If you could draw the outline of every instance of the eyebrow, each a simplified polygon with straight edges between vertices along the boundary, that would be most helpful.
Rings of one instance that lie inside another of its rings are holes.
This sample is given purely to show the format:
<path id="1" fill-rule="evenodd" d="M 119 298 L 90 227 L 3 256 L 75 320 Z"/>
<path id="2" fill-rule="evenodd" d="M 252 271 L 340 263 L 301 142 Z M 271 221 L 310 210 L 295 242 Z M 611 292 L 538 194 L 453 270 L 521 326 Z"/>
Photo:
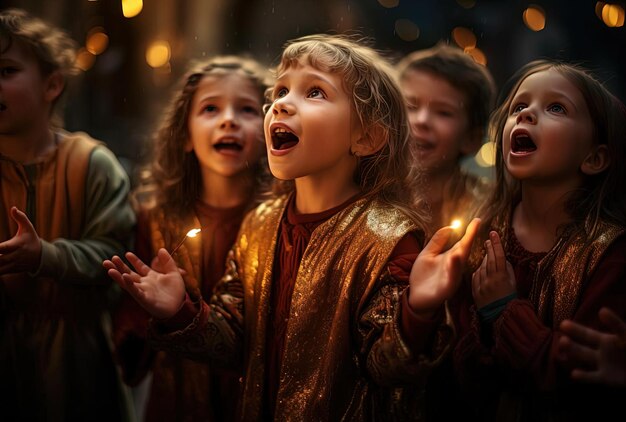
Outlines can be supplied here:
<path id="1" fill-rule="evenodd" d="M 308 81 L 317 81 L 322 82 L 327 85 L 335 91 L 340 92 L 335 86 L 333 82 L 326 78 L 321 74 L 317 72 L 308 71 L 303 73 L 304 78 Z M 287 77 L 288 79 L 288 74 L 289 73 L 285 72 L 276 79 L 276 85 Z"/>

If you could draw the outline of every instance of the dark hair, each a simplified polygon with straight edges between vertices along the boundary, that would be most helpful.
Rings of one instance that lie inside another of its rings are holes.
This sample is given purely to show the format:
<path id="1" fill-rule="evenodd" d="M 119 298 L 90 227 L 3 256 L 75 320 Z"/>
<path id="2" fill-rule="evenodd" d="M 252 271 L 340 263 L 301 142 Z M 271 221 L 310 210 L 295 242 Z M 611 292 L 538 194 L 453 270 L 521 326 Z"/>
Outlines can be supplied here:
<path id="1" fill-rule="evenodd" d="M 78 69 L 75 65 L 76 51 L 76 43 L 65 32 L 34 16 L 21 9 L 8 9 L 0 12 L 0 54 L 5 53 L 15 42 L 29 49 L 35 57 L 39 65 L 42 75 L 47 76 L 58 70 L 65 80 L 78 73 Z M 66 87 L 63 91 L 55 100 L 53 104 L 53 110 L 52 123 L 61 127 L 61 117 L 54 112 L 55 108 L 60 108 L 59 104 Z"/>
<path id="2" fill-rule="evenodd" d="M 465 95 L 467 103 L 464 108 L 467 112 L 471 131 L 478 131 L 481 137 L 484 135 L 488 122 L 489 116 L 494 105 L 496 93 L 495 83 L 490 73 L 486 67 L 474 61 L 468 54 L 464 53 L 461 49 L 440 43 L 436 46 L 428 49 L 416 51 L 405 56 L 396 66 L 397 71 L 401 80 L 405 78 L 410 71 L 422 71 L 431 73 L 443 79 Z"/>

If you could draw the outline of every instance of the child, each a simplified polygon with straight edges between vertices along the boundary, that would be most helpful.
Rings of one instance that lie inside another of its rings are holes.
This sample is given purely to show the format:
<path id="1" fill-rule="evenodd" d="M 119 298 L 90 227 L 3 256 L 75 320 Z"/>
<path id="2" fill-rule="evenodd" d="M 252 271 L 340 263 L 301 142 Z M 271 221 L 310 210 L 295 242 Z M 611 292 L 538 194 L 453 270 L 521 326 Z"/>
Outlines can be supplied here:
<path id="1" fill-rule="evenodd" d="M 227 253 L 234 241 L 245 212 L 253 207 L 262 181 L 268 177 L 263 135 L 263 103 L 265 90 L 269 87 L 269 72 L 251 59 L 225 55 L 195 64 L 183 78 L 181 88 L 176 91 L 163 124 L 156 136 L 154 160 L 151 169 L 153 182 L 138 189 L 137 195 L 141 202 L 136 249 L 138 256 L 148 260 L 160 248 L 171 250 L 190 229 L 201 228 L 200 241 L 189 239 L 182 244 L 174 256 L 178 266 L 186 271 L 185 286 L 193 300 L 209 297 L 220 276 Z M 238 375 L 162 352 L 155 356 L 148 346 L 146 336 L 149 316 L 128 296 L 115 318 L 117 354 L 127 382 L 132 385 L 139 383 L 151 368 L 153 376 L 145 414 L 146 420 L 233 420 L 239 386 Z"/>
<path id="2" fill-rule="evenodd" d="M 9 420 L 124 420 L 129 416 L 124 391 L 116 370 L 109 345 L 109 320 L 108 309 L 111 283 L 98 264 L 107 256 L 126 250 L 134 221 L 134 215 L 128 201 L 129 182 L 126 174 L 110 150 L 84 133 L 67 133 L 55 124 L 55 112 L 67 79 L 74 71 L 74 42 L 63 32 L 21 10 L 10 9 L 0 12 L 0 171 L 1 175 L 0 244 L 0 398 L 3 417 Z"/>
<path id="3" fill-rule="evenodd" d="M 472 390 L 481 394 L 479 405 L 498 420 L 576 420 L 603 419 L 602 415 L 623 414 L 623 392 L 603 386 L 590 386 L 570 381 L 570 368 L 558 360 L 559 326 L 566 318 L 595 329 L 601 327 L 597 312 L 604 306 L 614 310 L 623 319 L 626 315 L 626 195 L 623 189 L 626 179 L 623 165 L 626 112 L 624 106 L 587 72 L 573 65 L 539 61 L 525 66 L 504 102 L 495 113 L 492 127 L 497 151 L 497 190 L 487 203 L 485 257 L 471 282 L 475 307 L 462 323 L 462 336 L 454 354 L 464 382 L 470 382 Z M 478 386 L 491 376 L 498 383 L 496 388 Z"/>
<path id="4" fill-rule="evenodd" d="M 420 220 L 407 201 L 409 144 L 404 102 L 387 63 L 370 48 L 340 36 L 312 35 L 290 42 L 284 50 L 265 123 L 265 136 L 271 173 L 290 184 L 281 188 L 289 192 L 263 203 L 245 217 L 236 243 L 229 256 L 226 273 L 209 304 L 184 300 L 184 284 L 173 260 L 164 248 L 157 253 L 162 273 L 145 265 L 132 254 L 126 254 L 136 271 L 125 266 L 118 256 L 104 263 L 113 277 L 157 319 L 150 329 L 155 344 L 190 355 L 243 365 L 244 379 L 241 407 L 243 420 L 367 420 L 392 416 L 390 387 L 412 383 L 420 385 L 428 372 L 446 350 L 450 334 L 442 304 L 458 286 L 460 269 L 466 258 L 479 221 L 473 221 L 462 240 L 443 253 L 453 228 L 440 229 L 415 262 L 423 236 Z"/>
<path id="5" fill-rule="evenodd" d="M 489 71 L 460 49 L 441 44 L 433 48 L 411 53 L 401 60 L 396 67 L 400 80 L 401 88 L 407 102 L 412 146 L 415 153 L 415 170 L 422 183 L 420 187 L 432 215 L 432 227 L 437 228 L 450 223 L 454 218 L 466 222 L 470 220 L 488 192 L 488 182 L 461 170 L 461 162 L 465 157 L 475 154 L 482 144 L 489 115 L 495 99 L 495 85 Z"/>

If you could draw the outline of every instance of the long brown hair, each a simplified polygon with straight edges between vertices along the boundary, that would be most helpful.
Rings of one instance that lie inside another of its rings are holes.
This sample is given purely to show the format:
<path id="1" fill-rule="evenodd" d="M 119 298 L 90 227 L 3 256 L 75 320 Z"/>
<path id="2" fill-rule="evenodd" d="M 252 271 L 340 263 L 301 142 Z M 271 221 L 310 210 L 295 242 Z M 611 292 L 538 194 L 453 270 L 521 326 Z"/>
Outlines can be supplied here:
<path id="1" fill-rule="evenodd" d="M 263 105 L 265 92 L 271 84 L 271 76 L 270 71 L 253 59 L 237 56 L 218 56 L 194 64 L 181 80 L 179 88 L 175 90 L 169 106 L 164 113 L 165 117 L 162 124 L 155 133 L 153 146 L 154 150 L 151 164 L 140 173 L 140 186 L 134 192 L 135 205 L 145 207 L 159 207 L 178 216 L 186 216 L 193 212 L 194 204 L 199 197 L 203 188 L 200 165 L 194 152 L 185 152 L 185 146 L 189 138 L 188 120 L 193 99 L 201 80 L 207 76 L 222 76 L 236 73 L 251 80 L 258 89 L 259 101 Z M 264 154 L 255 165 L 255 185 L 254 192 L 262 192 L 262 185 L 267 184 L 271 178 L 267 164 L 267 158 Z"/>
<path id="2" fill-rule="evenodd" d="M 549 70 L 555 70 L 577 87 L 583 96 L 593 124 L 593 140 L 596 145 L 607 145 L 610 164 L 606 170 L 596 175 L 586 176 L 582 185 L 570 194 L 565 206 L 577 230 L 584 230 L 590 239 L 594 238 L 602 221 L 626 227 L 626 167 L 622 162 L 626 157 L 626 107 L 585 69 L 577 65 L 546 60 L 532 61 L 518 71 L 509 82 L 513 84 L 507 96 L 491 117 L 490 137 L 495 144 L 496 158 L 496 187 L 491 198 L 486 204 L 483 214 L 485 218 L 483 228 L 488 231 L 490 227 L 501 227 L 508 225 L 513 207 L 521 200 L 521 186 L 519 181 L 512 178 L 507 171 L 502 155 L 502 134 L 512 100 L 523 81 L 532 74 Z"/>

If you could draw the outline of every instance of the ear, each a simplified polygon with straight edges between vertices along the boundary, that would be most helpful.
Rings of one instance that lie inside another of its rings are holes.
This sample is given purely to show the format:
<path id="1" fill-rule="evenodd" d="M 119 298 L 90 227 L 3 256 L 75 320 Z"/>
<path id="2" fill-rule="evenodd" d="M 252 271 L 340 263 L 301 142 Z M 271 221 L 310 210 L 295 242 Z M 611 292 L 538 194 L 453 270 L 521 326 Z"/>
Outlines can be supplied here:
<path id="1" fill-rule="evenodd" d="M 460 148 L 460 152 L 465 156 L 473 155 L 476 154 L 482 145 L 483 141 L 484 130 L 481 128 L 475 128 L 469 132 L 468 139 L 463 142 Z"/>
<path id="2" fill-rule="evenodd" d="M 184 150 L 187 154 L 188 153 L 192 151 L 193 151 L 193 143 L 192 143 L 190 138 L 187 138 L 186 142 L 185 140 Z"/>
<path id="3" fill-rule="evenodd" d="M 52 103 L 61 95 L 65 86 L 65 81 L 63 75 L 59 71 L 55 71 L 47 77 L 45 88 L 44 97 L 47 102 Z"/>
<path id="4" fill-rule="evenodd" d="M 610 163 L 610 158 L 608 148 L 606 145 L 599 145 L 591 147 L 593 148 L 585 158 L 580 167 L 583 174 L 588 175 L 595 175 L 600 173 L 607 169 Z"/>
<path id="5" fill-rule="evenodd" d="M 386 145 L 388 136 L 386 131 L 381 125 L 374 125 L 365 133 L 358 131 L 353 138 L 351 145 L 351 154 L 362 157 L 372 155 L 378 152 Z"/>

